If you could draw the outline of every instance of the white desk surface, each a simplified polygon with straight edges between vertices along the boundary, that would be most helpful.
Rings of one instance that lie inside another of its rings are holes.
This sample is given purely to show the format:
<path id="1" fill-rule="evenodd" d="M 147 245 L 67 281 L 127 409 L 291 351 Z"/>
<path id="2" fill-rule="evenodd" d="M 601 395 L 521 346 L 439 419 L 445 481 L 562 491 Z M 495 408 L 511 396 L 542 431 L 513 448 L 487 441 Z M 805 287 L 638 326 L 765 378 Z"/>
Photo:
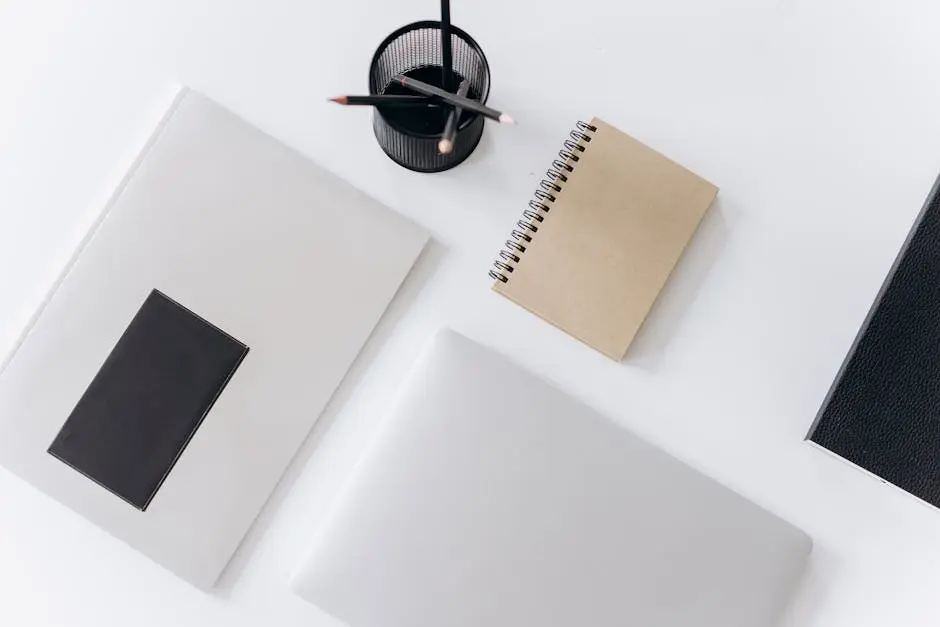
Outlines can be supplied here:
<path id="1" fill-rule="evenodd" d="M 940 3 L 825 0 L 506 1 L 485 3 L 454 0 L 453 20 L 481 42 L 493 67 L 492 102 L 521 120 L 518 128 L 490 128 L 472 160 L 447 174 L 418 175 L 397 167 L 374 145 L 367 111 L 329 105 L 325 97 L 365 90 L 368 61 L 379 40 L 404 22 L 435 17 L 438 3 L 426 0 L 327 3 L 295 0 L 164 0 L 147 4 L 122 0 L 8 0 L 0 7 L 0 348 L 7 349 L 171 99 L 177 82 L 195 87 L 432 231 L 436 238 L 333 401 L 213 596 L 200 593 L 0 469 L 0 623 L 28 627 L 334 625 L 330 619 L 288 592 L 285 581 L 300 552 L 368 440 L 413 359 L 436 327 L 449 326 L 510 356 L 668 450 L 802 527 L 817 540 L 810 578 L 787 623 L 791 627 L 933 626 L 940 613 L 940 513 L 801 441 L 940 166 L 940 40 L 936 35 Z M 722 192 L 624 364 L 617 365 L 490 292 L 486 270 L 573 121 L 599 115 L 716 183 Z"/>

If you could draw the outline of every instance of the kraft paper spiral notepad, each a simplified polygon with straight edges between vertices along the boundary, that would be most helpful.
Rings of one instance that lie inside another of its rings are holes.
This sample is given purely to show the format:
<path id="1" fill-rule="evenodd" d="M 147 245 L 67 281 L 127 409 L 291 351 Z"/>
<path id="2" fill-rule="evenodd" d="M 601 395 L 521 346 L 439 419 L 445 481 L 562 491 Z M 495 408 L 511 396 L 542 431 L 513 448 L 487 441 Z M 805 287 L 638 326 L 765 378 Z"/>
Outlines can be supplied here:
<path id="1" fill-rule="evenodd" d="M 589 123 L 578 123 L 537 191 L 489 274 L 495 281 L 494 290 L 615 360 L 621 360 L 718 190 L 714 185 L 596 117 Z"/>

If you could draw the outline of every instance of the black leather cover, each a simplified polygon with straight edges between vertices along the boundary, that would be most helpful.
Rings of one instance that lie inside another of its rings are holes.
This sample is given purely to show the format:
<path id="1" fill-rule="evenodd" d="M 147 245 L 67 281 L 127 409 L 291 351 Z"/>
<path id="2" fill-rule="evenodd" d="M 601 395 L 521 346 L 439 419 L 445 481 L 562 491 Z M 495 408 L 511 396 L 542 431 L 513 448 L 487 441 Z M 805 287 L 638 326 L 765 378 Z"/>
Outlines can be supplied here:
<path id="1" fill-rule="evenodd" d="M 48 452 L 140 510 L 145 510 L 248 351 L 246 346 L 155 289 L 149 295 L 79 401 L 50 447 Z"/>
<path id="2" fill-rule="evenodd" d="M 940 506 L 940 198 L 938 194 L 938 179 L 830 391 L 808 436 L 813 441 L 895 485 L 936 506 Z"/>

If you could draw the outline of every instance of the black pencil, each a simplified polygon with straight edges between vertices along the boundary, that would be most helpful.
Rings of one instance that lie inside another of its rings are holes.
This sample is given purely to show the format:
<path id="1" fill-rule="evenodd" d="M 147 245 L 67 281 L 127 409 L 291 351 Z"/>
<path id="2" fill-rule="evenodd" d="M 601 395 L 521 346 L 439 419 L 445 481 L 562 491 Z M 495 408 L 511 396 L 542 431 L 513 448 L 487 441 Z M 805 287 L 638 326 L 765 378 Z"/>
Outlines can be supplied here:
<path id="1" fill-rule="evenodd" d="M 329 101 L 344 105 L 394 106 L 436 106 L 441 104 L 440 100 L 434 97 L 424 96 L 389 94 L 387 95 L 349 96 L 339 96 L 334 98 L 330 98 Z"/>
<path id="2" fill-rule="evenodd" d="M 511 116 L 486 106 L 479 102 L 465 97 L 461 97 L 419 80 L 401 75 L 397 75 L 393 80 L 404 86 L 417 92 L 429 96 L 435 96 L 452 105 L 480 114 L 504 124 L 514 124 L 515 122 Z"/>
<path id="3" fill-rule="evenodd" d="M 451 31 L 450 4 L 449 0 L 441 0 L 441 23 L 442 53 L 442 88 L 451 92 L 453 85 L 453 71 L 452 50 Z"/>
<path id="4" fill-rule="evenodd" d="M 441 154 L 448 154 L 452 152 L 457 128 L 462 111 L 462 107 L 456 106 L 449 112 L 438 148 Z M 460 84 L 456 93 L 456 96 L 465 97 L 469 89 L 469 80 L 463 80 Z"/>

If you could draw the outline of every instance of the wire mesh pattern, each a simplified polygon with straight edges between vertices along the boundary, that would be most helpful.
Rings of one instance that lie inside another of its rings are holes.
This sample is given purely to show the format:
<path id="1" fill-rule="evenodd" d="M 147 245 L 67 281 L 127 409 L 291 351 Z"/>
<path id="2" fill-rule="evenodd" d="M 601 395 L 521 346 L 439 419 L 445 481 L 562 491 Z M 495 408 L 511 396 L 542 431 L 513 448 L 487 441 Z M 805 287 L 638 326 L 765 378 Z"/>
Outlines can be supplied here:
<path id="1" fill-rule="evenodd" d="M 373 115 L 373 128 L 380 146 L 389 157 L 404 167 L 421 172 L 436 172 L 452 168 L 467 158 L 479 144 L 485 122 L 482 116 L 467 112 L 461 116 L 451 154 L 441 154 L 438 150 L 438 143 L 449 106 L 421 108 L 405 112 L 375 107 Z M 369 90 L 371 94 L 391 93 L 397 85 L 393 81 L 398 75 L 406 74 L 440 86 L 442 56 L 440 26 L 438 21 L 423 21 L 404 26 L 388 36 L 375 53 L 370 67 Z M 453 70 L 458 79 L 469 80 L 469 96 L 486 103 L 490 87 L 490 75 L 488 63 L 480 47 L 467 33 L 452 25 Z M 426 119 L 415 119 L 422 115 Z"/>

